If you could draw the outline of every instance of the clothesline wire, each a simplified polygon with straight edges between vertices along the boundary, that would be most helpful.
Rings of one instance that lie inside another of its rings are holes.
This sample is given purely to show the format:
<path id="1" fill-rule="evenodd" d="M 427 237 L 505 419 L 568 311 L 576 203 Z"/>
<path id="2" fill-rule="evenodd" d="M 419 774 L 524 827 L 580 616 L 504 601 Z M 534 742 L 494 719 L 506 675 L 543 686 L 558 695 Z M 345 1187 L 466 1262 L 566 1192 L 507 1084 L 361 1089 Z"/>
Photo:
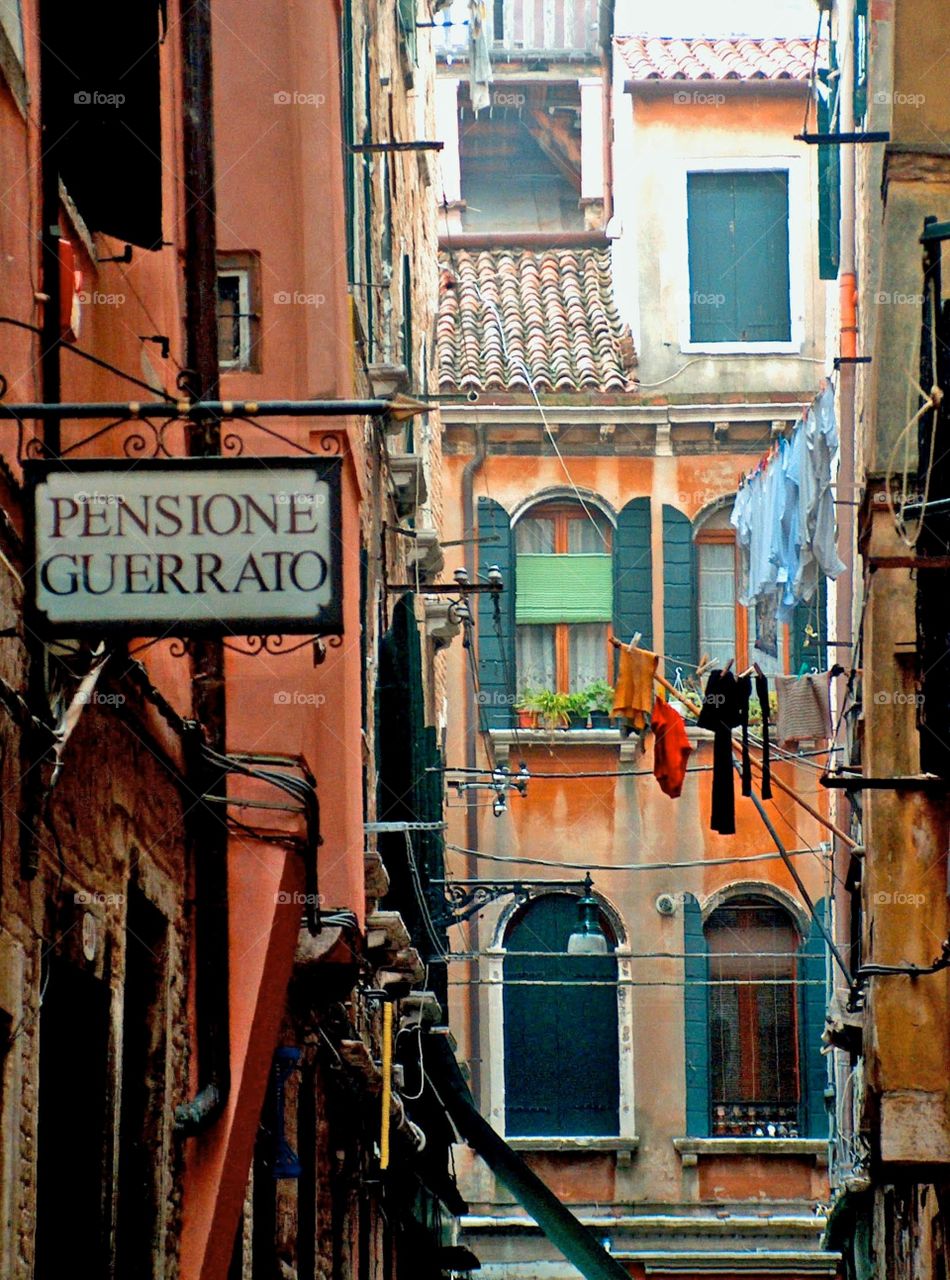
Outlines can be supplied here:
<path id="1" fill-rule="evenodd" d="M 610 950 L 606 954 L 615 956 L 619 960 L 667 960 L 708 958 L 723 959 L 745 959 L 751 961 L 766 959 L 796 959 L 799 951 L 687 951 L 629 952 L 621 950 Z M 579 958 L 577 954 L 564 950 L 522 950 L 506 949 L 503 953 L 496 949 L 482 949 L 477 951 L 452 951 L 448 953 L 449 958 L 475 961 L 485 958 L 570 958 L 575 960 Z M 582 956 L 581 961 L 586 958 L 598 960 L 604 956 Z"/>
<path id="2" fill-rule="evenodd" d="M 825 987 L 825 980 L 794 978 L 733 979 L 647 980 L 618 978 L 616 979 L 566 979 L 562 980 L 546 979 L 522 979 L 478 978 L 448 979 L 447 986 L 477 986 L 482 985 L 500 987 L 528 986 L 533 987 L 647 987 L 674 987 L 678 988 L 704 986 L 709 987 L 722 986 L 726 987 L 745 986 L 783 986 L 800 987 L 810 985 Z"/>
<path id="3" fill-rule="evenodd" d="M 542 779 L 564 780 L 631 777 L 638 776 L 653 776 L 653 769 L 638 769 L 634 770 L 561 772 L 530 772 L 526 780 L 530 782 Z M 489 775 L 494 771 L 488 768 L 472 768 L 447 766 L 428 766 L 425 772 L 439 772 L 447 774 Z M 827 748 L 804 753 L 782 753 L 782 758 L 788 762 L 809 765 L 813 768 L 821 768 L 810 757 L 827 755 Z M 712 770 L 713 765 L 703 765 L 687 766 L 686 772 L 707 772 Z M 762 747 L 762 739 L 750 734 L 750 740 L 758 747 Z M 518 772 L 510 772 L 507 776 L 512 779 L 518 779 Z M 777 750 L 770 741 L 770 751 Z M 843 747 L 835 747 L 831 750 L 843 750 Z"/>
<path id="4" fill-rule="evenodd" d="M 618 872 L 657 871 L 731 865 L 780 859 L 782 855 L 778 852 L 768 851 L 754 854 L 710 859 L 701 858 L 662 862 L 647 862 L 604 864 L 567 861 L 473 850 L 446 841 L 445 847 L 447 851 L 486 861 L 508 864 L 603 873 Z M 821 851 L 812 847 L 784 851 L 789 857 L 811 855 L 821 856 Z"/>

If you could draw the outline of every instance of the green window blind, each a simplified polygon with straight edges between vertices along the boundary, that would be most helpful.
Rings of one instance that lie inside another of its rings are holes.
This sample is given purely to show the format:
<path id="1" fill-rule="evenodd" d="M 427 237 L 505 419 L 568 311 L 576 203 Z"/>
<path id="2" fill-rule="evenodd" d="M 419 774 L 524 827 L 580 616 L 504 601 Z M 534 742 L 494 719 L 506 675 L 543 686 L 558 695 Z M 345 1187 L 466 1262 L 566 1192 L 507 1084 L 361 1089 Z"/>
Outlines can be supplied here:
<path id="1" fill-rule="evenodd" d="M 609 621 L 613 615 L 612 556 L 603 554 L 571 554 L 561 555 L 527 554 L 517 557 L 516 620 L 518 624 L 531 623 L 573 623 Z"/>
<path id="2" fill-rule="evenodd" d="M 695 343 L 789 341 L 791 337 L 789 289 L 788 171 L 699 172 L 687 174 L 687 187 L 691 338 Z"/>
<path id="3" fill-rule="evenodd" d="M 615 635 L 625 642 L 629 641 L 637 630 L 641 632 L 641 646 L 652 650 L 652 565 L 650 500 L 647 496 L 630 500 L 619 512 L 613 542 L 614 580 L 614 605 L 613 626 Z"/>
<path id="4" fill-rule="evenodd" d="M 666 674 L 670 679 L 677 663 L 688 665 L 697 662 L 697 625 L 698 621 L 696 551 L 690 520 L 684 513 L 665 503 L 662 509 L 663 532 L 664 632 L 663 646 L 666 657 Z"/>

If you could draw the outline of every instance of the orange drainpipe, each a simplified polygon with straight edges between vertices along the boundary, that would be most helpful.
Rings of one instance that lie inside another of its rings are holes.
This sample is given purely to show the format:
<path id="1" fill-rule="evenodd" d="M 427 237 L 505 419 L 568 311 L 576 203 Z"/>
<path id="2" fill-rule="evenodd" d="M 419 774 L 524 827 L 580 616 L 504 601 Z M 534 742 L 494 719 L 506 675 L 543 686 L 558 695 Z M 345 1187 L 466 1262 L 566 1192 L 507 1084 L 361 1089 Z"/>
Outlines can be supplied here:
<path id="1" fill-rule="evenodd" d="M 855 272 L 851 271 L 841 273 L 839 288 L 840 300 L 840 356 L 852 360 L 857 354 L 857 304 L 858 296 Z"/>

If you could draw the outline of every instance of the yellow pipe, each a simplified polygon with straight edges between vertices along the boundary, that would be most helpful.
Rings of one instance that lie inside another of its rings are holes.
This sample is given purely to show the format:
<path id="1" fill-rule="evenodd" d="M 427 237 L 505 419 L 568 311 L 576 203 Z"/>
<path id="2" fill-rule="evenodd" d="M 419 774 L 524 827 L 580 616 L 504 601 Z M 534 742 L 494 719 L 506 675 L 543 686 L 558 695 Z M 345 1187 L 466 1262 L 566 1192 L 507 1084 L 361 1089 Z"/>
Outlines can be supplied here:
<path id="1" fill-rule="evenodd" d="M 389 1000 L 383 1004 L 381 1122 L 380 1145 L 380 1169 L 385 1170 L 389 1167 L 390 1145 L 391 1080 L 392 1074 L 392 1036 L 393 1006 Z"/>

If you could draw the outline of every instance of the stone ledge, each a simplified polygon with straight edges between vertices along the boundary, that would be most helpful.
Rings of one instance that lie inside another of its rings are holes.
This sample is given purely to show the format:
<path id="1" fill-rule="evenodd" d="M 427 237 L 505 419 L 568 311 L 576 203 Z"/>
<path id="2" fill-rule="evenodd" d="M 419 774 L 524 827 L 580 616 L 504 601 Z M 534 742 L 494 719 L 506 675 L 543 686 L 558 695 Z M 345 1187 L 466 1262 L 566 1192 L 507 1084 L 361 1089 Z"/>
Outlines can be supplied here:
<path id="1" fill-rule="evenodd" d="M 595 1152 L 634 1152 L 638 1149 L 640 1141 L 639 1137 L 540 1137 L 506 1137 L 507 1145 L 514 1150 L 524 1152 L 559 1152 L 572 1153 Z"/>
<path id="2" fill-rule="evenodd" d="M 740 1156 L 799 1157 L 813 1157 L 818 1165 L 827 1163 L 828 1145 L 824 1139 L 790 1138 L 724 1137 L 708 1138 L 673 1138 L 673 1144 L 685 1165 L 694 1165 L 699 1157 Z"/>

